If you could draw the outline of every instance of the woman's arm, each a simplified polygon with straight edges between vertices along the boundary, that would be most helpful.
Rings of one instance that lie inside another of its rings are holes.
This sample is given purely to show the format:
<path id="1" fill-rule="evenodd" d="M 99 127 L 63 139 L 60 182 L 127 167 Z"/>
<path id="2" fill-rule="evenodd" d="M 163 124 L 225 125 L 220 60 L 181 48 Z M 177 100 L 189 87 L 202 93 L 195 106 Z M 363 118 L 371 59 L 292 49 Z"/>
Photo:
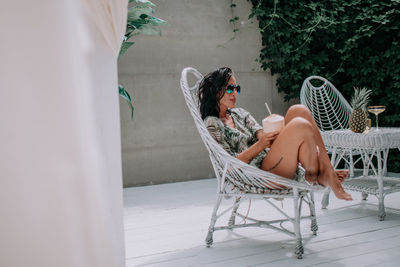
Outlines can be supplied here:
<path id="1" fill-rule="evenodd" d="M 266 148 L 271 146 L 273 140 L 278 136 L 279 132 L 280 131 L 271 132 L 269 133 L 265 133 L 261 130 L 260 130 L 256 132 L 258 141 L 251 146 L 249 148 L 237 155 L 237 158 L 242 161 L 246 163 L 248 163 L 260 153 L 260 152 Z"/>

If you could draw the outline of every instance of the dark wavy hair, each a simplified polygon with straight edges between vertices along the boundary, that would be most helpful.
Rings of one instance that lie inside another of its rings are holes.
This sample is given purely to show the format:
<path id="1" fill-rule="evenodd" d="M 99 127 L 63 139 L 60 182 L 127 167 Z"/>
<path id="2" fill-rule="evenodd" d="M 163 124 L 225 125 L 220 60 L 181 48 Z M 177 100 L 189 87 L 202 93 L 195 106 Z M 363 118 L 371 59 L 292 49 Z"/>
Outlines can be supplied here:
<path id="1" fill-rule="evenodd" d="M 204 119 L 208 116 L 212 116 L 219 117 L 219 111 L 220 113 L 219 104 L 220 99 L 225 95 L 220 93 L 222 88 L 226 86 L 230 78 L 233 74 L 233 72 L 230 68 L 226 67 L 222 67 L 206 75 L 201 82 L 199 87 L 199 91 L 200 111 L 202 119 Z"/>

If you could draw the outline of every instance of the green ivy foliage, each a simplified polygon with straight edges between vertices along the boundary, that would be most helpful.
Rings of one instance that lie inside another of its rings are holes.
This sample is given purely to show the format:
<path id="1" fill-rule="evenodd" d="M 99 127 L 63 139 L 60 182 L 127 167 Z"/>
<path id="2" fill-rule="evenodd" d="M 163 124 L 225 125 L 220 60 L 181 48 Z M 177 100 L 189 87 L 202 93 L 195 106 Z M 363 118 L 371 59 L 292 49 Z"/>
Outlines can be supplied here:
<path id="1" fill-rule="evenodd" d="M 400 0 L 338 0 L 322 1 L 300 0 L 249 0 L 254 5 L 249 18 L 256 17 L 259 22 L 259 26 L 262 36 L 262 48 L 259 60 L 261 67 L 265 70 L 269 69 L 272 74 L 278 74 L 277 85 L 279 91 L 284 92 L 286 101 L 299 97 L 301 85 L 305 78 L 312 75 L 322 76 L 331 81 L 349 101 L 354 91 L 353 86 L 372 88 L 371 100 L 370 105 L 386 105 L 386 111 L 379 116 L 379 126 L 400 126 Z M 397 150 L 389 158 L 389 167 L 400 173 L 400 156 Z M 375 118 L 371 116 L 374 124 Z"/>

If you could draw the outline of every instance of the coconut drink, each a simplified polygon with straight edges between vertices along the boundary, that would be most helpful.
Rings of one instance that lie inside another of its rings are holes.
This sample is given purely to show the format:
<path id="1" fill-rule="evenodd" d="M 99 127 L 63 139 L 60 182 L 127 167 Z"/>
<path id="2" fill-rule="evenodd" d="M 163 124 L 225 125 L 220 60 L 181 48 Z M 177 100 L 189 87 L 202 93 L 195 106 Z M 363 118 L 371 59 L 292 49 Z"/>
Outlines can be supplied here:
<path id="1" fill-rule="evenodd" d="M 264 132 L 266 133 L 276 131 L 280 131 L 285 125 L 284 117 L 280 115 L 276 114 L 271 114 L 264 119 L 262 120 L 262 124 Z"/>

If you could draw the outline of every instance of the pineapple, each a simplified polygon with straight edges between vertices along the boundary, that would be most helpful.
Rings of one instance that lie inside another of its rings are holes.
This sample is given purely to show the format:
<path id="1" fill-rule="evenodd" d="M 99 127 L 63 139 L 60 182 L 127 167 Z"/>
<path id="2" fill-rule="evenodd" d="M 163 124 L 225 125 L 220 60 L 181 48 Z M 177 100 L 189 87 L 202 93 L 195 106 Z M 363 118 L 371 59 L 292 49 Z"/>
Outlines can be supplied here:
<path id="1" fill-rule="evenodd" d="M 351 100 L 351 106 L 353 110 L 352 111 L 350 115 L 349 124 L 350 128 L 353 132 L 360 133 L 364 132 L 367 126 L 366 120 L 367 120 L 366 106 L 367 106 L 369 100 L 369 96 L 371 92 L 372 91 L 366 88 L 365 87 L 361 89 L 354 87 L 355 93 L 354 91 L 354 95 Z"/>

